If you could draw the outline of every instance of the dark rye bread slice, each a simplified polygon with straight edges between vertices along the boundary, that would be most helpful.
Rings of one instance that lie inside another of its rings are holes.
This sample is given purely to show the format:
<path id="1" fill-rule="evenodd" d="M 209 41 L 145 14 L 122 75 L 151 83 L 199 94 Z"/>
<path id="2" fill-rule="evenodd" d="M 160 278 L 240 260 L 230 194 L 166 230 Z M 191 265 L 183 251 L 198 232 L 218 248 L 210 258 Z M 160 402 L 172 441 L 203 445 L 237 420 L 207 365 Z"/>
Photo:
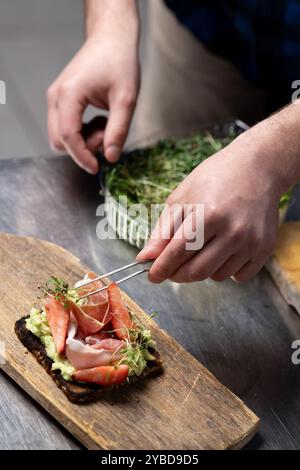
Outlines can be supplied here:
<path id="1" fill-rule="evenodd" d="M 51 369 L 53 361 L 48 357 L 45 348 L 38 338 L 26 328 L 26 319 L 30 316 L 25 316 L 15 322 L 15 332 L 21 342 L 35 357 L 43 366 L 55 382 L 58 387 L 62 389 L 62 390 L 71 403 L 82 404 L 93 402 L 109 393 L 110 391 L 125 385 L 120 385 L 109 387 L 105 387 L 95 384 L 84 383 L 73 381 L 68 381 L 63 378 L 60 371 L 52 371 Z M 158 352 L 152 349 L 151 352 L 156 359 L 153 361 L 148 361 L 147 367 L 141 376 L 144 377 L 153 372 L 161 370 L 162 366 L 162 361 Z M 131 383 L 139 378 L 138 376 L 131 377 Z"/>

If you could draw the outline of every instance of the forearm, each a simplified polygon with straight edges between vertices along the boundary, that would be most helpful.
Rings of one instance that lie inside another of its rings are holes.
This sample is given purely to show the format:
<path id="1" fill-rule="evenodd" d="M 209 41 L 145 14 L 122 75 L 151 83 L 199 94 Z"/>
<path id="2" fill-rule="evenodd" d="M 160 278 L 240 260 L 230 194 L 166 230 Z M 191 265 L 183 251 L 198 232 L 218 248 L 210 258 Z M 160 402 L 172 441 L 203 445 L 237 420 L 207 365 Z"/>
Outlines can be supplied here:
<path id="1" fill-rule="evenodd" d="M 242 146 L 242 154 L 245 159 L 249 154 L 257 168 L 257 171 L 264 171 L 269 174 L 274 183 L 277 187 L 280 194 L 300 181 L 300 104 L 297 102 L 290 105 L 256 125 L 247 132 L 234 141 L 233 147 Z"/>
<path id="2" fill-rule="evenodd" d="M 134 33 L 132 37 L 138 38 L 139 28 L 139 20 L 136 2 L 136 0 L 86 0 L 85 4 L 86 6 L 86 34 L 87 38 L 105 33 L 110 34 L 118 28 L 123 29 L 130 30 Z"/>

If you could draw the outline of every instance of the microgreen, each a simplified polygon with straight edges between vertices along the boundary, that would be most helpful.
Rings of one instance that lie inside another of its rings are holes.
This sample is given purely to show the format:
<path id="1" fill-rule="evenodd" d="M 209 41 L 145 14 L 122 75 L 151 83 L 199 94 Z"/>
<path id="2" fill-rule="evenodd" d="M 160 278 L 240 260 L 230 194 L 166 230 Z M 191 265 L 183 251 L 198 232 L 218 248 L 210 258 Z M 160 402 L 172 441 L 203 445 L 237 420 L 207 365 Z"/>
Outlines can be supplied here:
<path id="1" fill-rule="evenodd" d="M 64 308 L 68 308 L 68 304 L 67 300 L 68 290 L 69 288 L 68 283 L 61 279 L 54 276 L 51 276 L 46 283 L 46 285 L 41 287 L 42 290 L 48 295 L 63 303 L 64 307 Z"/>
<path id="2" fill-rule="evenodd" d="M 233 137 L 219 138 L 215 138 L 209 133 L 198 133 L 187 138 L 171 139 L 161 140 L 154 146 L 130 152 L 125 159 L 123 164 L 119 164 L 112 166 L 106 168 L 106 186 L 113 197 L 118 200 L 120 196 L 126 196 L 129 207 L 134 204 L 143 204 L 147 208 L 150 214 L 151 205 L 157 204 L 162 206 L 167 198 L 186 176 L 197 166 L 213 154 L 219 151 L 233 140 Z M 291 199 L 291 192 L 287 192 L 282 197 L 280 201 L 279 207 L 283 206 Z"/>
<path id="3" fill-rule="evenodd" d="M 144 328 L 144 327 L 140 322 L 137 317 L 130 312 L 132 318 L 134 323 L 133 327 L 128 329 L 128 338 L 129 338 L 126 342 L 126 347 L 121 351 L 123 356 L 119 363 L 120 364 L 125 364 L 129 366 L 129 375 L 141 375 L 147 366 L 148 361 L 154 360 L 154 356 L 151 354 L 150 350 L 154 348 L 155 344 L 152 338 L 150 331 Z"/>
<path id="4" fill-rule="evenodd" d="M 130 205 L 138 203 L 143 204 L 150 210 L 151 204 L 163 204 L 168 196 L 189 173 L 198 165 L 207 158 L 231 142 L 232 138 L 217 139 L 208 134 L 196 134 L 188 138 L 162 140 L 152 147 L 137 150 L 130 153 L 123 164 L 110 167 L 106 170 L 106 185 L 113 197 L 117 199 L 121 196 L 126 195 L 128 199 L 128 204 Z"/>

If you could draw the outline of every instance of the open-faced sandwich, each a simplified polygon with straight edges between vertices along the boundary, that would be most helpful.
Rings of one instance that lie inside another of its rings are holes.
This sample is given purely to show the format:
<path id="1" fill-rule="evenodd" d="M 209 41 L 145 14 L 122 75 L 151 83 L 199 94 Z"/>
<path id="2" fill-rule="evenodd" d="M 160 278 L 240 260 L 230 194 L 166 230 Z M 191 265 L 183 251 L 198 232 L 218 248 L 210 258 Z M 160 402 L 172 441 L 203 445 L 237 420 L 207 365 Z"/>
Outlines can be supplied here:
<path id="1" fill-rule="evenodd" d="M 90 295 L 88 295 L 103 286 L 102 281 L 86 282 L 97 277 L 95 273 L 89 273 L 74 288 L 70 288 L 65 281 L 52 277 L 42 289 L 43 295 L 39 300 L 39 306 L 31 309 L 30 314 L 17 321 L 15 325 L 16 334 L 25 347 L 35 356 L 70 400 L 75 403 L 85 403 L 93 401 L 101 396 L 108 389 L 114 388 L 161 368 L 161 360 L 147 325 L 143 325 L 123 302 L 119 288 L 115 283 L 111 283 L 106 290 Z"/>

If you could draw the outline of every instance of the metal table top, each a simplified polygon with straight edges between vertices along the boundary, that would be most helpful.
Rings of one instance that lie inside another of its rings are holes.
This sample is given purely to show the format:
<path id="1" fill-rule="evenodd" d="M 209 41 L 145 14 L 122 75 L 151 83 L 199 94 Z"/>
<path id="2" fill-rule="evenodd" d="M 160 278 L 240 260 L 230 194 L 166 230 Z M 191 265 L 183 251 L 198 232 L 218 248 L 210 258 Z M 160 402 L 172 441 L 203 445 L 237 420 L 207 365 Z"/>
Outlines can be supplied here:
<path id="1" fill-rule="evenodd" d="M 266 273 L 262 272 L 252 283 L 239 285 L 231 281 L 216 283 L 210 281 L 181 285 L 166 282 L 161 285 L 151 285 L 144 274 L 122 286 L 147 312 L 157 311 L 157 322 L 175 338 L 251 408 L 261 419 L 260 431 L 246 447 L 253 449 L 300 449 L 300 366 L 293 365 L 291 361 L 293 339 L 300 339 L 300 317 L 285 302 Z M 97 237 L 96 228 L 101 218 L 95 212 L 101 201 L 99 194 L 98 179 L 85 174 L 67 157 L 0 160 L 0 231 L 41 238 L 60 244 L 71 251 L 94 270 L 103 273 L 134 260 L 137 250 L 120 240 L 101 240 Z M 80 448 L 80 444 L 2 372 L 0 372 L 0 449 L 59 449 Z M 295 203 L 288 216 L 295 218 L 300 215 L 299 206 Z"/>

